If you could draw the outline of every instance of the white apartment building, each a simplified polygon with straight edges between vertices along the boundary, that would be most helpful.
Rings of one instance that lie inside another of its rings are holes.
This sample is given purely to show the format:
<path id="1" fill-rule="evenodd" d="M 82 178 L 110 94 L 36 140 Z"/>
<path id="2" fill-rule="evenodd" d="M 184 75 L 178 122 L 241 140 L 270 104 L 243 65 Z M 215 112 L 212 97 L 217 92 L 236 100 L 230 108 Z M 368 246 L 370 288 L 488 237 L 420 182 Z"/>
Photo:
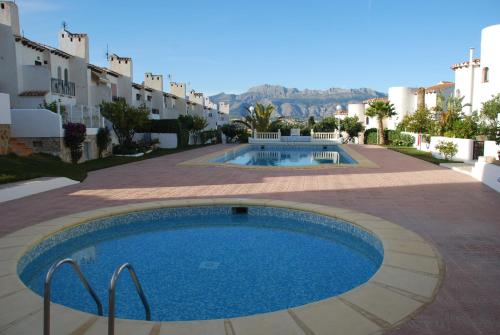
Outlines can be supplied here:
<path id="1" fill-rule="evenodd" d="M 163 79 L 162 74 L 145 73 L 143 83 L 134 83 L 133 72 L 133 60 L 129 57 L 124 57 L 113 54 L 108 57 L 108 68 L 95 65 L 89 63 L 89 36 L 84 33 L 74 33 L 65 28 L 58 31 L 58 49 L 29 39 L 21 35 L 18 7 L 13 1 L 0 1 L 0 91 L 9 94 L 11 110 L 27 110 L 38 111 L 43 103 L 57 102 L 58 109 L 61 113 L 62 121 L 81 122 L 86 124 L 90 134 L 94 134 L 98 127 L 104 126 L 104 119 L 100 116 L 99 105 L 103 102 L 123 99 L 131 106 L 146 106 L 150 112 L 150 119 L 174 119 L 186 114 L 205 116 L 218 115 L 217 105 L 206 102 L 202 93 L 194 92 L 186 97 L 186 84 L 170 82 L 170 93 L 164 92 Z M 210 125 L 216 127 L 220 121 L 218 118 L 215 122 L 209 121 Z"/>
<path id="2" fill-rule="evenodd" d="M 464 97 L 463 104 L 471 104 L 463 110 L 468 114 L 474 111 L 480 111 L 483 102 L 489 100 L 495 95 L 500 93 L 500 24 L 496 24 L 482 29 L 481 36 L 481 41 L 480 58 L 474 58 L 475 49 L 469 49 L 469 60 L 461 63 L 454 64 L 451 68 L 455 74 L 455 95 Z"/>
<path id="3" fill-rule="evenodd" d="M 442 81 L 434 85 L 424 88 L 420 88 L 424 98 L 423 102 L 428 109 L 433 110 L 437 104 L 437 98 L 440 93 L 446 99 L 451 96 L 465 97 L 462 104 L 466 105 L 463 110 L 465 114 L 469 115 L 473 112 L 480 112 L 483 103 L 500 93 L 500 24 L 485 27 L 481 33 L 481 58 L 474 58 L 474 49 L 469 50 L 469 60 L 461 63 L 454 64 L 451 68 L 454 72 L 455 82 Z M 384 126 L 393 130 L 405 116 L 414 113 L 418 107 L 418 97 L 419 89 L 410 87 L 391 87 L 388 91 L 388 96 L 387 100 L 394 104 L 396 115 L 384 121 Z M 357 116 L 366 128 L 377 128 L 377 118 L 366 117 L 365 112 L 369 103 L 380 98 L 368 100 L 363 103 L 348 104 L 348 116 Z"/>

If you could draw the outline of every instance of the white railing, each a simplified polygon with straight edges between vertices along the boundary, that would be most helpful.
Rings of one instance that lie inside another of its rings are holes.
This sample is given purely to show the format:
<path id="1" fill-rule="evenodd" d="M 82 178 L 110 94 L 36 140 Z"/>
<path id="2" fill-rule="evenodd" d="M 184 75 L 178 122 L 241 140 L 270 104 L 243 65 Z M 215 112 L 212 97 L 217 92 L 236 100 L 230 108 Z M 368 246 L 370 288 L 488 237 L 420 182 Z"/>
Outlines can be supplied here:
<path id="1" fill-rule="evenodd" d="M 338 131 L 332 132 L 317 132 L 311 131 L 311 137 L 312 141 L 338 141 L 340 138 L 340 134 Z"/>
<path id="2" fill-rule="evenodd" d="M 69 106 L 64 106 L 65 108 L 64 112 L 61 112 L 62 117 L 64 123 L 70 122 L 75 123 L 83 123 L 88 128 L 97 128 L 104 127 L 104 119 L 100 112 L 100 106 L 71 105 L 67 105 Z"/>
<path id="3" fill-rule="evenodd" d="M 281 133 L 279 129 L 278 132 L 260 132 L 254 131 L 253 135 L 249 142 L 251 143 L 264 142 L 277 142 L 281 141 Z"/>

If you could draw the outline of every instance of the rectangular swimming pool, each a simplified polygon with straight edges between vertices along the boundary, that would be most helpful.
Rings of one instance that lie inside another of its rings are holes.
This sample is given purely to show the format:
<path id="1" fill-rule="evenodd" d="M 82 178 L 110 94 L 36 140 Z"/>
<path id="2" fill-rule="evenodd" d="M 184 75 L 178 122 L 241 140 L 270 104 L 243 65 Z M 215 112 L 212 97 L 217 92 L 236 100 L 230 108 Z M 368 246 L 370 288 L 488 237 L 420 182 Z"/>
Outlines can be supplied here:
<path id="1" fill-rule="evenodd" d="M 356 164 L 358 163 L 341 148 L 337 145 L 304 145 L 296 144 L 292 145 L 260 144 L 252 144 L 236 150 L 228 152 L 221 156 L 212 159 L 211 162 L 250 166 L 275 166 L 292 167 L 309 166 L 347 164 Z"/>

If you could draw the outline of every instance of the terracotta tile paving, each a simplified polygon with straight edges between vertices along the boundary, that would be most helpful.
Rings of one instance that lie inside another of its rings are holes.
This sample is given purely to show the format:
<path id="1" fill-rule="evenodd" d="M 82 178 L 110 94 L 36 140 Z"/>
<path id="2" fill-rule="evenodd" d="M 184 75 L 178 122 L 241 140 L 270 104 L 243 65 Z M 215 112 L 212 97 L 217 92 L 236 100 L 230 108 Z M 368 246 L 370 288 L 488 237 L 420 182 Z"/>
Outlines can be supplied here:
<path id="1" fill-rule="evenodd" d="M 413 319 L 390 334 L 500 334 L 500 194 L 469 177 L 389 150 L 372 146 L 353 146 L 353 148 L 380 166 L 380 168 L 341 168 L 314 170 L 254 170 L 222 167 L 180 166 L 176 164 L 225 148 L 219 145 L 112 168 L 91 173 L 84 183 L 1 204 L 0 205 L 0 236 L 38 222 L 80 211 L 134 202 L 199 197 L 259 197 L 321 204 L 348 208 L 388 219 L 420 234 L 439 250 L 446 264 L 446 277 L 435 301 Z"/>

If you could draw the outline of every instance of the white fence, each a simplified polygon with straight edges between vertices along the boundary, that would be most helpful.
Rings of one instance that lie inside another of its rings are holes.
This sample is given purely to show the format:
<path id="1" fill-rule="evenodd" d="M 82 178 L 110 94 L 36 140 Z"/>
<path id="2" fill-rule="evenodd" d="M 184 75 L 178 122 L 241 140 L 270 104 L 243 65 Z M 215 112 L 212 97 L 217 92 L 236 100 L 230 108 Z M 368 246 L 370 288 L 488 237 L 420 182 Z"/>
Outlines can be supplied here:
<path id="1" fill-rule="evenodd" d="M 62 120 L 60 115 L 49 110 L 43 109 L 11 109 L 11 116 L 12 120 L 11 129 L 11 137 L 31 138 L 58 137 L 63 137 Z"/>
<path id="2" fill-rule="evenodd" d="M 249 143 L 271 142 L 280 142 L 281 140 L 281 133 L 278 129 L 278 132 L 260 132 L 254 131 L 252 138 L 249 138 Z"/>
<path id="3" fill-rule="evenodd" d="M 83 123 L 88 128 L 97 128 L 104 127 L 104 119 L 100 112 L 100 107 L 96 106 L 76 105 L 71 105 L 67 106 L 64 106 L 65 108 L 64 112 L 61 112 L 62 117 L 64 123 L 70 122 L 75 123 Z"/>
<path id="4" fill-rule="evenodd" d="M 458 153 L 452 159 L 456 161 L 473 161 L 474 140 L 470 139 L 454 138 L 439 136 L 431 136 L 429 142 L 427 136 L 428 135 L 405 132 L 405 134 L 411 135 L 415 138 L 414 147 L 422 151 L 431 152 L 434 157 L 443 158 L 442 156 L 436 148 L 436 146 L 440 141 L 451 142 L 457 144 Z M 484 156 L 496 156 L 496 152 L 500 147 L 493 141 L 485 141 L 484 152 Z"/>
<path id="5" fill-rule="evenodd" d="M 339 141 L 340 137 L 340 133 L 338 131 L 332 132 L 315 132 L 311 130 L 311 137 L 312 141 Z"/>

